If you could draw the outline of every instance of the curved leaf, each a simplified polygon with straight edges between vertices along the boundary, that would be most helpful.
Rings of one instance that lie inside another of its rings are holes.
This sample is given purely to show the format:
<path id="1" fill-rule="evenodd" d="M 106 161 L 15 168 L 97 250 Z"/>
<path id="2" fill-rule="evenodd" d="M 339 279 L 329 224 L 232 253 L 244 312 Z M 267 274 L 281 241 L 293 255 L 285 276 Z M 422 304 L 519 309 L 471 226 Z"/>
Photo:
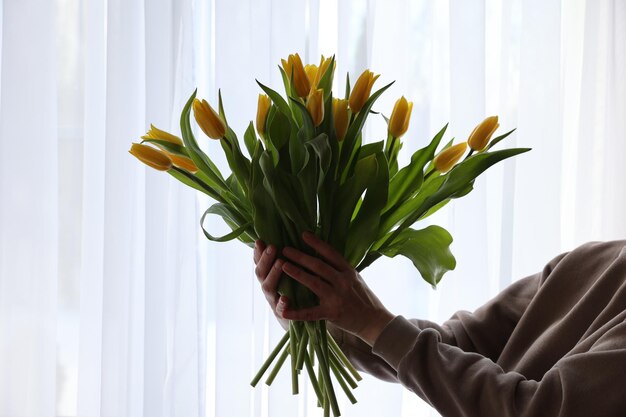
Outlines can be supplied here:
<path id="1" fill-rule="evenodd" d="M 451 235 L 444 228 L 433 225 L 421 230 L 407 229 L 403 230 L 393 241 L 388 247 L 381 251 L 385 256 L 394 257 L 397 255 L 402 255 L 410 259 L 421 275 L 423 279 L 429 283 L 434 287 L 439 283 L 444 274 L 456 267 L 456 261 L 449 248 L 453 240 Z"/>
<path id="2" fill-rule="evenodd" d="M 206 230 L 203 225 L 205 217 L 209 214 L 216 214 L 221 216 L 230 227 L 234 222 L 232 215 L 230 206 L 218 203 L 213 205 L 205 211 L 201 218 L 200 223 L 203 233 L 209 240 L 217 242 L 225 242 L 237 238 L 245 232 L 248 227 L 252 226 L 252 222 L 248 222 L 238 227 L 231 232 L 221 237 L 215 237 L 208 232 Z"/>

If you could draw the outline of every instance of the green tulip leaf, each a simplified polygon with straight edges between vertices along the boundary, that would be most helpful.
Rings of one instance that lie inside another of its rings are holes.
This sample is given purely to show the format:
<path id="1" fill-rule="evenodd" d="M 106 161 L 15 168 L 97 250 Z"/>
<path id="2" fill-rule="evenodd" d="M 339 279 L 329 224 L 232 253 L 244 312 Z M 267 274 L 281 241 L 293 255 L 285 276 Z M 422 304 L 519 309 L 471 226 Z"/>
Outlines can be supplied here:
<path id="1" fill-rule="evenodd" d="M 460 163 L 446 174 L 429 179 L 428 184 L 425 184 L 417 195 L 402 206 L 392 214 L 392 220 L 384 219 L 383 224 L 391 229 L 399 220 L 403 221 L 395 232 L 382 238 L 372 248 L 377 249 L 381 248 L 405 229 L 409 227 L 423 216 L 431 208 L 448 198 L 453 198 L 464 190 L 484 171 L 496 163 L 507 158 L 529 151 L 531 148 L 514 148 L 498 151 L 481 153 L 471 157 Z"/>
<path id="2" fill-rule="evenodd" d="M 189 156 L 200 170 L 202 170 L 218 189 L 226 189 L 227 187 L 220 172 L 211 160 L 200 148 L 192 132 L 190 121 L 190 115 L 191 107 L 195 98 L 197 90 L 195 90 L 187 102 L 182 112 L 180 122 L 182 138 Z"/>
<path id="3" fill-rule="evenodd" d="M 354 121 L 350 125 L 342 144 L 341 154 L 339 158 L 339 166 L 345 169 L 350 167 L 351 158 L 354 156 L 355 145 L 357 144 L 357 138 L 359 138 L 369 112 L 375 102 L 393 83 L 392 82 L 378 90 L 370 96 L 359 113 L 357 115 Z"/>
<path id="4" fill-rule="evenodd" d="M 209 240 L 217 242 L 224 242 L 232 240 L 242 235 L 252 224 L 252 222 L 248 222 L 242 225 L 237 225 L 232 214 L 232 208 L 226 204 L 217 203 L 213 205 L 205 211 L 201 218 L 200 223 L 203 232 Z M 208 214 L 215 214 L 221 216 L 226 223 L 233 229 L 232 232 L 220 237 L 215 237 L 205 230 L 204 225 L 204 220 Z"/>
<path id="5" fill-rule="evenodd" d="M 333 55 L 330 63 L 328 67 L 324 73 L 321 77 L 319 82 L 316 88 L 323 89 L 324 93 L 324 98 L 325 100 L 331 95 L 332 89 L 333 78 L 335 62 L 335 56 Z"/>
<path id="6" fill-rule="evenodd" d="M 418 190 L 421 186 L 423 182 L 423 173 L 424 167 L 428 161 L 432 160 L 435 152 L 448 126 L 447 123 L 435 136 L 427 146 L 417 151 L 412 155 L 410 163 L 399 171 L 392 179 L 389 185 L 389 200 L 383 211 L 385 212 L 396 206 L 399 202 L 404 201 Z"/>
<path id="7" fill-rule="evenodd" d="M 371 154 L 357 161 L 355 167 L 354 174 L 350 177 L 337 189 L 336 196 L 337 205 L 334 209 L 331 221 L 329 243 L 337 250 L 344 254 L 347 249 L 346 244 L 351 219 L 353 218 L 354 209 L 358 201 L 366 190 L 372 184 L 378 173 L 378 162 L 376 154 Z"/>
<path id="8" fill-rule="evenodd" d="M 355 267 L 361 260 L 374 241 L 377 235 L 381 216 L 381 212 L 386 203 L 388 195 L 389 175 L 386 157 L 380 149 L 375 155 L 375 174 L 373 175 L 363 198 L 355 209 L 356 215 L 350 225 L 347 239 L 346 250 L 346 259 Z"/>
<path id="9" fill-rule="evenodd" d="M 301 116 L 302 122 L 301 132 L 305 133 L 304 134 L 304 139 L 307 140 L 311 139 L 314 136 L 315 128 L 313 121 L 308 111 L 304 105 L 298 100 L 293 98 L 290 98 L 291 103 L 297 108 Z"/>
<path id="10" fill-rule="evenodd" d="M 512 130 L 508 132 L 493 139 L 487 147 L 486 150 L 488 150 L 507 137 L 515 131 L 517 129 L 512 129 Z"/>
<path id="11" fill-rule="evenodd" d="M 291 133 L 291 126 L 290 119 L 281 112 L 277 111 L 268 116 L 268 121 L 267 119 L 268 126 L 267 130 L 269 134 L 269 139 L 276 150 L 279 151 L 288 143 Z"/>
<path id="12" fill-rule="evenodd" d="M 189 157 L 188 153 L 184 146 L 173 143 L 165 140 L 153 139 L 143 139 L 141 143 L 150 143 L 154 144 L 170 153 L 182 156 Z"/>
<path id="13" fill-rule="evenodd" d="M 254 154 L 255 149 L 257 145 L 258 141 L 253 124 L 254 123 L 250 122 L 244 134 L 244 142 L 249 155 L 251 158 Z"/>
<path id="14" fill-rule="evenodd" d="M 264 85 L 257 80 L 257 83 L 261 88 L 270 98 L 281 114 L 285 115 L 290 121 L 292 116 L 291 110 L 286 100 L 278 93 L 274 90 Z"/>
<path id="15" fill-rule="evenodd" d="M 399 233 L 391 243 L 382 252 L 385 256 L 394 257 L 397 255 L 402 255 L 410 259 L 425 281 L 429 283 L 434 287 L 438 284 L 445 273 L 456 268 L 456 261 L 449 248 L 453 240 L 451 235 L 444 228 L 432 225 L 420 230 L 416 230 L 408 228 Z"/>
<path id="16" fill-rule="evenodd" d="M 228 127 L 225 138 L 220 141 L 230 168 L 235 175 L 242 186 L 249 188 L 250 168 L 250 162 L 243 154 L 238 144 L 238 140 L 233 130 Z"/>

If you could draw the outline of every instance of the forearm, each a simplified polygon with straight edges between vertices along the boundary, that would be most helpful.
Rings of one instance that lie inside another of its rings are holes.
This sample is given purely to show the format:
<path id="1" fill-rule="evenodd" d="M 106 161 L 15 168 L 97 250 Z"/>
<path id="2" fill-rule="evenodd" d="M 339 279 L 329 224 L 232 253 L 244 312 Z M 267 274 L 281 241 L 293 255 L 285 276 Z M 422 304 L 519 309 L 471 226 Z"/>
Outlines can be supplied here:
<path id="1" fill-rule="evenodd" d="M 596 349 L 571 355 L 560 360 L 538 381 L 527 379 L 518 372 L 506 372 L 497 364 L 482 355 L 466 352 L 442 342 L 436 329 L 420 329 L 400 316 L 387 326 L 373 347 L 372 352 L 384 359 L 392 369 L 397 369 L 396 378 L 400 383 L 436 408 L 439 413 L 448 417 L 461 416 L 504 417 L 608 416 L 621 415 L 626 407 L 626 399 L 615 385 L 616 381 L 620 381 L 626 371 L 626 322 L 622 323 L 595 343 Z"/>

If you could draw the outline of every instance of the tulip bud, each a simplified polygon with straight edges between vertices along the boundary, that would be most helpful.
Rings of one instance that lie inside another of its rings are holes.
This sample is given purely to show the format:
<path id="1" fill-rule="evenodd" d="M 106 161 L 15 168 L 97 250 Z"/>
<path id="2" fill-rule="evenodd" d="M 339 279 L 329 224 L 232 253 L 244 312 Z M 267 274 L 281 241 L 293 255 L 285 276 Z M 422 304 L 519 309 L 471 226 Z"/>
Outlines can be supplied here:
<path id="1" fill-rule="evenodd" d="M 311 88 L 316 88 L 318 85 L 321 79 L 324 75 L 330 66 L 331 62 L 333 62 L 333 67 L 331 71 L 334 71 L 335 63 L 332 58 L 333 57 L 325 58 L 322 54 L 319 66 L 314 80 L 311 80 L 312 84 L 311 83 Z"/>
<path id="2" fill-rule="evenodd" d="M 178 145 L 182 146 L 183 144 L 182 140 L 178 137 L 155 127 L 152 123 L 150 129 L 144 136 L 140 137 L 143 139 L 153 139 L 165 141 Z"/>
<path id="3" fill-rule="evenodd" d="M 316 78 L 318 73 L 318 69 L 317 65 L 311 64 L 309 64 L 304 67 L 304 69 L 307 75 L 310 85 L 311 88 L 314 88 L 316 84 Z"/>
<path id="4" fill-rule="evenodd" d="M 267 95 L 259 94 L 258 101 L 256 120 L 256 125 L 257 131 L 262 137 L 265 133 L 266 129 L 266 121 L 269 110 L 271 106 L 271 100 Z"/>
<path id="5" fill-rule="evenodd" d="M 191 173 L 195 173 L 199 170 L 195 163 L 190 158 L 180 155 L 174 154 L 169 152 L 165 152 L 171 160 L 173 165 L 177 167 L 187 171 Z"/>
<path id="6" fill-rule="evenodd" d="M 393 137 L 398 138 L 405 134 L 408 129 L 410 119 L 413 105 L 413 103 L 406 100 L 404 96 L 396 101 L 388 125 L 388 131 Z"/>
<path id="7" fill-rule="evenodd" d="M 293 85 L 298 97 L 306 97 L 311 89 L 309 80 L 305 71 L 301 59 L 297 53 L 289 56 L 287 61 L 281 60 L 284 70 L 289 78 L 293 77 Z"/>
<path id="8" fill-rule="evenodd" d="M 463 142 L 456 145 L 450 147 L 441 152 L 433 161 L 435 167 L 439 172 L 444 173 L 448 172 L 458 161 L 464 154 L 467 148 L 467 142 Z"/>
<path id="9" fill-rule="evenodd" d="M 490 116 L 483 120 L 480 124 L 476 126 L 472 133 L 470 135 L 467 142 L 471 149 L 475 151 L 482 151 L 486 147 L 492 136 L 499 126 L 498 121 L 498 116 Z"/>
<path id="10" fill-rule="evenodd" d="M 348 127 L 349 121 L 348 104 L 348 100 L 335 98 L 333 100 L 333 114 L 335 130 L 338 141 L 342 141 L 345 137 Z"/>
<path id="11" fill-rule="evenodd" d="M 369 97 L 374 83 L 379 76 L 380 75 L 374 75 L 370 70 L 365 70 L 360 76 L 356 82 L 354 86 L 350 95 L 349 100 L 350 107 L 354 113 L 358 113 L 362 108 Z"/>
<path id="12" fill-rule="evenodd" d="M 198 124 L 207 136 L 213 139 L 222 139 L 225 135 L 225 125 L 221 118 L 205 100 L 201 100 L 195 99 L 193 103 L 194 116 Z"/>
<path id="13" fill-rule="evenodd" d="M 150 146 L 136 143 L 133 143 L 129 152 L 131 154 L 145 164 L 157 170 L 166 171 L 172 168 L 172 161 L 167 154 Z"/>
<path id="14" fill-rule="evenodd" d="M 313 121 L 314 126 L 319 126 L 323 120 L 324 116 L 324 95 L 322 89 L 312 89 L 307 99 L 306 107 Z"/>

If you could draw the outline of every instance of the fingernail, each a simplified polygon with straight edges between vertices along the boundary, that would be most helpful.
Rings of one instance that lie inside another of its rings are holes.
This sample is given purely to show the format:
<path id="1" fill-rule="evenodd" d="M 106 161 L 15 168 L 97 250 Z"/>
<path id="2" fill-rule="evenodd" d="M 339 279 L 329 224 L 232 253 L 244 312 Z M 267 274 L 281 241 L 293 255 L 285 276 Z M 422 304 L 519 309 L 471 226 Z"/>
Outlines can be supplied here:
<path id="1" fill-rule="evenodd" d="M 274 247 L 275 246 L 271 245 L 267 248 L 267 252 L 270 256 L 271 255 L 274 253 Z"/>

